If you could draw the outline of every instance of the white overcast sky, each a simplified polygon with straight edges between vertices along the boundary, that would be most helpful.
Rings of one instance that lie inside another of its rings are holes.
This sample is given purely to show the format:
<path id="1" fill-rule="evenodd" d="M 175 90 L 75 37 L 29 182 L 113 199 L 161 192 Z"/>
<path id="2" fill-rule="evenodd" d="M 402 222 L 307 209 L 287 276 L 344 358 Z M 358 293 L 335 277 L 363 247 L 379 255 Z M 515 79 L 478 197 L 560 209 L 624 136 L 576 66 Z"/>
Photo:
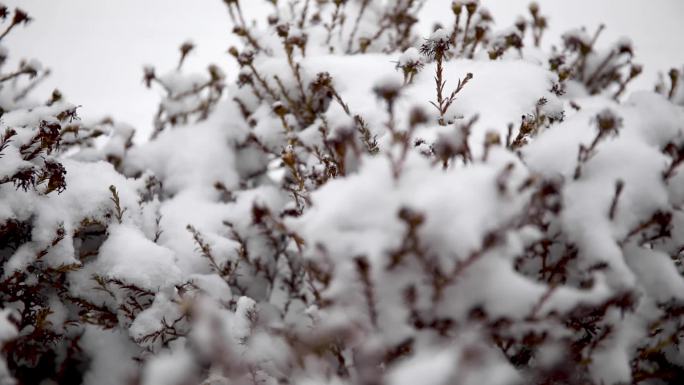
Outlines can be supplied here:
<path id="1" fill-rule="evenodd" d="M 14 32 L 5 40 L 13 59 L 36 58 L 52 69 L 54 75 L 37 91 L 45 94 L 45 100 L 53 88 L 58 87 L 72 102 L 82 105 L 81 115 L 93 118 L 109 115 L 133 124 L 143 135 L 137 139 L 146 138 L 158 100 L 158 91 L 145 89 L 141 82 L 142 66 L 148 64 L 155 65 L 161 71 L 171 68 L 177 60 L 179 44 L 188 39 L 196 43 L 197 50 L 188 62 L 188 66 L 203 69 L 210 62 L 218 63 L 234 76 L 235 67 L 225 50 L 234 42 L 223 0 L 5 0 L 5 5 L 22 7 L 36 20 L 29 26 Z M 542 11 L 550 17 L 550 30 L 544 42 L 551 44 L 562 31 L 582 26 L 594 29 L 602 22 L 608 26 L 601 41 L 606 42 L 621 36 L 629 36 L 635 44 L 638 62 L 645 64 L 645 72 L 635 86 L 651 88 L 658 72 L 684 64 L 684 0 L 539 0 Z M 480 0 L 491 11 L 499 28 L 510 25 L 516 16 L 524 12 L 529 0 Z M 449 0 L 428 0 L 420 28 L 427 32 L 434 21 L 440 19 L 445 24 L 450 23 Z M 261 0 L 241 0 L 251 20 L 269 9 Z"/>

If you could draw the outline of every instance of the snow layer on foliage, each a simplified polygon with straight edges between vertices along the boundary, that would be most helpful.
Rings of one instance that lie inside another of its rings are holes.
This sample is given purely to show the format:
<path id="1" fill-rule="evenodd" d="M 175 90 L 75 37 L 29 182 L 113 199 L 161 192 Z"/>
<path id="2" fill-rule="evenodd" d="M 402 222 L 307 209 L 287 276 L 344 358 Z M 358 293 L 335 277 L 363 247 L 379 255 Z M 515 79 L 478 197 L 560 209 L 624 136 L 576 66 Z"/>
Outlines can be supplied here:
<path id="1" fill-rule="evenodd" d="M 460 384 L 473 385 L 485 383 L 494 385 L 499 384 L 508 384 L 520 380 L 518 374 L 509 366 L 502 362 L 489 368 L 486 373 L 470 370 L 469 365 L 470 355 L 477 356 L 481 355 L 486 356 L 497 355 L 497 351 L 492 351 L 479 344 L 477 340 L 468 341 L 466 337 L 466 341 L 459 341 L 466 347 L 462 349 L 425 350 L 402 363 L 389 374 L 389 385 L 410 385 L 418 383 L 428 385 L 444 385 L 456 382 Z M 473 340 L 474 334 L 469 337 Z"/>
<path id="2" fill-rule="evenodd" d="M 409 362 L 404 364 L 395 370 L 390 376 L 390 383 L 394 385 L 407 385 L 421 383 L 428 385 L 440 385 L 448 383 L 449 374 L 454 371 L 454 364 L 456 358 L 452 352 L 446 351 L 441 352 L 425 352 L 415 357 Z"/>
<path id="3" fill-rule="evenodd" d="M 444 68 L 447 90 L 455 89 L 457 80 L 465 78 L 466 74 L 472 73 L 475 77 L 458 95 L 457 100 L 447 114 L 451 118 L 479 116 L 479 128 L 470 138 L 474 149 L 478 152 L 486 132 L 490 130 L 506 135 L 508 125 L 519 122 L 521 116 L 532 112 L 539 98 L 545 98 L 554 103 L 557 98 L 550 92 L 554 79 L 553 75 L 536 63 L 519 60 L 491 61 L 458 60 L 446 61 Z M 372 128 L 382 127 L 387 117 L 377 111 L 385 108 L 372 91 L 378 79 L 390 77 L 400 81 L 401 77 L 392 64 L 402 60 L 403 55 L 366 54 L 345 56 L 333 55 L 313 56 L 302 63 L 304 76 L 311 81 L 319 72 L 329 72 L 333 78 L 335 87 L 352 111 L 366 118 Z M 437 112 L 427 102 L 435 99 L 434 63 L 428 63 L 416 76 L 413 83 L 404 88 L 396 108 L 400 111 L 406 111 L 415 106 L 422 106 L 426 112 L 434 116 Z M 294 80 L 288 72 L 282 73 L 283 66 L 287 66 L 287 60 L 280 58 L 269 58 L 260 63 L 259 68 L 267 74 L 276 74 L 294 87 Z M 333 128 L 349 125 L 349 120 L 340 106 L 333 103 L 326 114 Z M 279 124 L 260 120 L 261 124 L 276 130 Z M 398 125 L 406 124 L 406 115 L 399 115 Z M 425 136 L 433 137 L 428 129 Z M 376 131 L 376 135 L 382 135 L 383 131 Z"/>
<path id="4" fill-rule="evenodd" d="M 92 357 L 88 369 L 84 375 L 84 385 L 117 385 L 128 382 L 135 377 L 136 369 L 135 361 L 123 359 L 121 357 L 129 357 L 136 353 L 135 346 L 127 339 L 125 334 L 121 331 L 109 331 L 93 326 L 88 326 L 85 330 L 82 340 L 81 346 L 85 353 Z"/>
<path id="5" fill-rule="evenodd" d="M 233 118 L 224 110 L 214 115 L 212 119 L 201 124 L 163 132 L 157 140 L 146 143 L 133 149 L 128 155 L 127 167 L 129 172 L 150 170 L 163 182 L 169 193 L 174 194 L 185 189 L 204 189 L 211 188 L 215 182 L 220 182 L 229 188 L 235 187 L 238 181 L 235 171 L 234 154 L 227 148 L 231 140 L 240 134 L 237 129 L 225 129 Z M 232 108 L 227 108 L 228 111 L 236 111 Z M 201 173 L 197 170 L 206 170 Z"/>
<path id="6" fill-rule="evenodd" d="M 497 186 L 493 181 L 507 162 L 518 162 L 511 154 L 500 152 L 497 161 L 490 165 L 475 166 L 457 173 L 446 173 L 431 166 L 430 162 L 416 157 L 400 181 L 394 180 L 387 160 L 383 158 L 366 158 L 360 173 L 338 181 L 332 181 L 314 193 L 312 209 L 300 218 L 293 220 L 293 224 L 310 244 L 324 244 L 332 254 L 352 257 L 362 253 L 372 259 L 383 258 L 385 253 L 402 241 L 404 226 L 399 222 L 391 220 L 404 206 L 425 214 L 426 222 L 421 231 L 427 246 L 440 255 L 446 253 L 463 258 L 481 246 L 481 235 L 485 232 L 506 224 L 522 207 L 525 201 L 517 196 L 498 206 Z M 526 175 L 524 170 L 519 164 L 515 180 L 522 181 Z M 348 215 L 352 210 L 365 215 Z"/>
<path id="7" fill-rule="evenodd" d="M 599 144 L 600 151 L 586 163 L 581 180 L 567 182 L 563 221 L 572 231 L 573 241 L 580 243 L 587 259 L 592 262 L 601 261 L 609 262 L 615 270 L 612 279 L 631 285 L 635 279 L 625 264 L 618 242 L 627 236 L 630 230 L 655 211 L 667 209 L 670 195 L 666 186 L 662 182 L 661 173 L 669 161 L 661 151 L 670 138 L 682 136 L 684 113 L 659 96 L 648 93 L 636 93 L 622 106 L 606 100 L 589 99 L 582 110 L 568 117 L 566 121 L 543 133 L 523 151 L 523 158 L 532 170 L 548 175 L 571 174 L 577 163 L 577 149 L 581 143 L 588 146 L 596 135 L 595 116 L 607 107 L 621 117 L 623 126 L 617 136 Z M 613 187 L 619 179 L 625 186 L 617 206 L 617 221 L 610 221 L 607 214 L 614 195 Z"/>
<path id="8" fill-rule="evenodd" d="M 159 238 L 159 244 L 174 251 L 178 257 L 177 262 L 183 272 L 203 272 L 206 268 L 206 261 L 200 260 L 201 256 L 197 251 L 197 246 L 187 228 L 188 224 L 194 226 L 204 234 L 218 258 L 223 261 L 235 254 L 235 243 L 229 239 L 217 236 L 226 229 L 222 222 L 228 214 L 228 209 L 222 204 L 213 202 L 216 193 L 207 191 L 211 186 L 204 186 L 205 192 L 185 191 L 164 202 L 159 208 L 161 219 L 159 225 L 164 231 Z"/>
<path id="9" fill-rule="evenodd" d="M 111 164 L 104 162 L 84 163 L 76 161 L 64 160 L 63 165 L 67 169 L 66 182 L 70 187 L 67 191 L 53 197 L 38 196 L 33 192 L 15 193 L 15 186 L 7 185 L 0 186 L 0 220 L 12 219 L 23 221 L 35 215 L 31 243 L 24 244 L 10 259 L 4 274 L 10 274 L 32 262 L 37 252 L 50 244 L 56 237 L 55 231 L 59 225 L 63 226 L 65 233 L 65 240 L 50 248 L 43 260 L 49 265 L 54 267 L 80 262 L 74 257 L 73 240 L 73 233 L 83 220 L 104 221 L 111 209 L 111 193 L 108 186 L 120 186 L 119 193 L 123 207 L 133 207 L 137 205 L 136 182 L 131 182 L 124 176 L 116 172 Z"/>
<path id="10" fill-rule="evenodd" d="M 100 247 L 100 257 L 97 262 L 104 276 L 111 278 L 124 277 L 126 281 L 142 288 L 153 290 L 169 286 L 180 281 L 181 277 L 181 270 L 176 266 L 174 253 L 146 238 L 138 229 L 126 226 L 115 227 L 111 226 L 109 230 L 109 237 Z"/>
<path id="11" fill-rule="evenodd" d="M 181 385 L 192 379 L 192 373 L 196 370 L 191 353 L 183 350 L 179 350 L 175 352 L 163 353 L 153 358 L 144 370 L 142 380 L 142 385 Z"/>
<path id="12" fill-rule="evenodd" d="M 147 335 L 158 331 L 163 328 L 162 322 L 167 320 L 171 321 L 177 319 L 181 316 L 181 310 L 177 307 L 175 302 L 176 296 L 169 290 L 157 292 L 151 305 L 146 309 L 139 313 L 130 327 L 129 333 L 135 340 L 139 340 Z"/>

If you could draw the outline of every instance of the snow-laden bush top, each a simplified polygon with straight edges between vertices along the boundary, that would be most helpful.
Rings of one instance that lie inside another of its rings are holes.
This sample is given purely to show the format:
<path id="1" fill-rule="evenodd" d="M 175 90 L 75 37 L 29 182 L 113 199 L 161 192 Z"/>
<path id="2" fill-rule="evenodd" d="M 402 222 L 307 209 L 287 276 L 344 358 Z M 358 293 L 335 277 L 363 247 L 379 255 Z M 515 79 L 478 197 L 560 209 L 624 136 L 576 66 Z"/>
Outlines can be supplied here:
<path id="1" fill-rule="evenodd" d="M 241 68 L 233 83 L 214 65 L 204 74 L 184 74 L 183 63 L 194 47 L 184 42 L 179 61 L 168 74 L 146 67 L 144 83 L 164 90 L 150 141 L 133 146 L 133 128 L 110 120 L 88 125 L 79 120 L 76 107 L 63 101 L 57 90 L 46 103 L 32 101 L 29 92 L 46 72 L 34 61 L 0 73 L 0 339 L 3 349 L 0 383 L 138 384 L 149 385 L 216 384 L 574 384 L 675 383 L 684 380 L 684 357 L 680 351 L 684 309 L 684 217 L 681 207 L 684 202 L 684 114 L 680 70 L 671 70 L 651 92 L 628 92 L 627 84 L 642 71 L 625 39 L 603 49 L 595 47 L 601 31 L 570 30 L 550 53 L 539 49 L 548 22 L 536 4 L 510 28 L 496 29 L 492 15 L 476 0 L 452 2 L 453 23 L 424 38 L 413 33 L 422 1 L 280 1 L 259 28 L 244 18 L 239 0 L 224 0 L 243 46 L 228 49 Z M 6 33 L 30 20 L 25 12 L 1 7 Z"/>

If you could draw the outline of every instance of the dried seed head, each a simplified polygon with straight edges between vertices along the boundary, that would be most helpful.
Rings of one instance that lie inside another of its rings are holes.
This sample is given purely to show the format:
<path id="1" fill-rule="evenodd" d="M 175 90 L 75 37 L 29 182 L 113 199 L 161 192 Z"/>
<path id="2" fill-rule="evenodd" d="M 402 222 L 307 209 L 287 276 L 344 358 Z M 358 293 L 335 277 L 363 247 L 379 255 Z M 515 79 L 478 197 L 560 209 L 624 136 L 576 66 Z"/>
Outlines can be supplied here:
<path id="1" fill-rule="evenodd" d="M 22 10 L 18 8 L 14 9 L 14 14 L 12 22 L 14 24 L 18 24 L 22 23 L 26 24 L 30 22 L 32 20 L 27 13 Z"/>
<path id="2" fill-rule="evenodd" d="M 293 168 L 296 164 L 296 157 L 294 153 L 291 149 L 287 149 L 289 150 L 284 150 L 282 153 L 281 158 L 286 165 L 291 168 Z"/>
<path id="3" fill-rule="evenodd" d="M 237 82 L 239 87 L 250 84 L 253 84 L 253 79 L 252 74 L 244 71 L 240 71 L 238 75 Z"/>
<path id="4" fill-rule="evenodd" d="M 47 105 L 51 105 L 62 100 L 63 96 L 61 92 L 57 89 L 56 89 L 52 92 L 50 100 Z"/>
<path id="5" fill-rule="evenodd" d="M 315 81 L 310 83 L 309 88 L 314 92 L 318 92 L 323 89 L 329 89 L 333 86 L 332 82 L 332 78 L 328 72 L 321 72 L 317 74 Z"/>
<path id="6" fill-rule="evenodd" d="M 35 60 L 32 60 L 27 62 L 22 60 L 20 63 L 20 71 L 23 73 L 28 74 L 30 78 L 36 77 L 38 73 L 42 68 L 42 67 L 41 63 Z"/>
<path id="7" fill-rule="evenodd" d="M 479 6 L 479 0 L 467 0 L 465 4 L 465 5 L 467 12 L 471 15 L 475 13 Z"/>
<path id="8" fill-rule="evenodd" d="M 530 3 L 528 8 L 529 8 L 530 13 L 534 16 L 538 15 L 539 10 L 539 6 L 537 2 L 534 2 Z"/>
<path id="9" fill-rule="evenodd" d="M 409 126 L 414 127 L 418 125 L 427 123 L 429 120 L 428 116 L 425 112 L 424 109 L 419 106 L 414 106 L 411 110 L 409 116 Z"/>
<path id="10" fill-rule="evenodd" d="M 622 119 L 609 109 L 605 109 L 596 116 L 596 120 L 599 131 L 599 136 L 617 135 L 619 129 L 622 125 Z"/>
<path id="11" fill-rule="evenodd" d="M 515 22 L 515 26 L 521 33 L 525 31 L 527 26 L 527 24 L 526 20 L 522 17 L 521 16 L 517 18 Z"/>
<path id="12" fill-rule="evenodd" d="M 365 53 L 370 45 L 372 41 L 368 38 L 366 37 L 363 37 L 359 38 L 359 43 L 360 51 L 363 53 Z"/>
<path id="13" fill-rule="evenodd" d="M 479 25 L 475 26 L 475 39 L 478 41 L 482 40 L 483 36 L 484 37 L 486 30 L 485 28 Z"/>
<path id="14" fill-rule="evenodd" d="M 180 50 L 182 57 L 184 57 L 195 48 L 194 44 L 192 42 L 188 41 L 186 41 L 180 46 Z"/>
<path id="15" fill-rule="evenodd" d="M 478 13 L 480 18 L 479 22 L 480 24 L 485 23 L 490 23 L 494 21 L 493 17 L 490 12 L 487 8 L 481 8 Z"/>
<path id="16" fill-rule="evenodd" d="M 395 68 L 400 69 L 403 73 L 405 82 L 409 82 L 420 70 L 424 65 L 421 59 L 420 54 L 416 48 L 412 47 L 406 50 L 400 57 L 397 63 Z"/>
<path id="17" fill-rule="evenodd" d="M 218 66 L 214 64 L 210 64 L 208 67 L 208 71 L 210 75 L 212 83 L 213 82 L 217 82 L 222 80 L 225 78 L 225 74 L 223 72 Z"/>
<path id="18" fill-rule="evenodd" d="M 247 36 L 247 31 L 246 29 L 239 26 L 235 26 L 233 29 L 233 33 L 238 36 L 240 37 L 244 37 Z"/>
<path id="19" fill-rule="evenodd" d="M 289 24 L 283 23 L 278 25 L 277 24 L 276 29 L 277 35 L 282 38 L 287 38 L 289 33 Z"/>
<path id="20" fill-rule="evenodd" d="M 616 48 L 619 54 L 624 54 L 633 55 L 633 46 L 632 41 L 626 38 L 623 38 L 618 41 Z"/>
<path id="21" fill-rule="evenodd" d="M 254 53 L 250 51 L 247 51 L 240 53 L 237 57 L 238 64 L 241 66 L 247 66 L 251 65 L 253 61 Z"/>
<path id="22" fill-rule="evenodd" d="M 278 101 L 273 103 L 272 108 L 273 112 L 277 115 L 282 118 L 283 117 L 289 112 L 288 108 L 281 102 Z"/>
<path id="23" fill-rule="evenodd" d="M 389 76 L 384 78 L 377 82 L 375 86 L 373 87 L 373 91 L 379 99 L 383 99 L 389 103 L 393 103 L 400 94 L 402 88 L 402 84 L 400 80 L 394 76 Z"/>
<path id="24" fill-rule="evenodd" d="M 501 143 L 501 138 L 499 134 L 499 133 L 493 131 L 489 131 L 486 133 L 485 140 L 485 146 L 490 147 L 488 146 L 496 145 L 500 145 Z"/>
<path id="25" fill-rule="evenodd" d="M 452 12 L 456 15 L 460 15 L 462 12 L 463 5 L 461 1 L 453 1 L 452 4 Z"/>
<path id="26" fill-rule="evenodd" d="M 680 76 L 680 73 L 676 68 L 672 68 L 668 73 L 668 75 L 673 85 L 677 83 Z"/>
<path id="27" fill-rule="evenodd" d="M 537 28 L 544 29 L 546 29 L 548 26 L 547 18 L 543 16 L 539 16 L 535 21 L 534 24 Z"/>
<path id="28" fill-rule="evenodd" d="M 291 35 L 287 40 L 287 44 L 293 45 L 298 47 L 303 50 L 306 45 L 307 39 L 307 35 L 303 34 L 297 34 L 295 35 Z"/>
<path id="29" fill-rule="evenodd" d="M 425 215 L 415 210 L 405 206 L 401 207 L 398 213 L 398 217 L 408 225 L 412 228 L 416 228 L 425 222 Z"/>
<path id="30" fill-rule="evenodd" d="M 433 59 L 437 57 L 441 57 L 445 52 L 449 50 L 450 44 L 450 35 L 445 29 L 439 28 L 433 32 L 429 38 L 425 40 L 420 49 L 421 54 Z"/>
<path id="31" fill-rule="evenodd" d="M 146 87 L 150 88 L 151 86 L 152 81 L 156 78 L 155 72 L 155 68 L 151 66 L 145 66 L 143 69 L 144 74 L 143 79 L 143 81 Z"/>

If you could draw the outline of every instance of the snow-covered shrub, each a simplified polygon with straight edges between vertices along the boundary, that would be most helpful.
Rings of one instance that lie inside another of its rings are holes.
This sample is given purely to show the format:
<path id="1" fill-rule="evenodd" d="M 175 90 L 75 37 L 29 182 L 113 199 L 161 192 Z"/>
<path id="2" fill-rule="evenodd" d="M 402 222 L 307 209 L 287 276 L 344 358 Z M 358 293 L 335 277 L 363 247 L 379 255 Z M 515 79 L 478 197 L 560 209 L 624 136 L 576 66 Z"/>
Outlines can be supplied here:
<path id="1" fill-rule="evenodd" d="M 2 343 L 9 373 L 4 366 L 0 372 L 0 383 L 13 383 L 12 376 L 21 383 L 38 383 L 42 378 L 71 379 L 85 359 L 80 357 L 78 343 L 83 330 L 79 320 L 86 316 L 85 309 L 97 310 L 100 306 L 80 300 L 70 292 L 69 273 L 78 270 L 88 258 L 95 257 L 93 246 L 104 233 L 104 226 L 112 217 L 109 185 L 129 183 L 107 163 L 83 163 L 67 157 L 67 153 L 94 151 L 95 139 L 109 131 L 113 123 L 109 122 L 87 125 L 80 123 L 75 105 L 63 101 L 60 92 L 56 90 L 45 104 L 33 100 L 30 92 L 49 71 L 43 70 L 37 61 L 21 61 L 18 68 L 5 70 L 8 51 L 2 47 L 3 73 L 0 77 L 0 133 L 0 275 L 0 300 L 2 309 Z M 0 4 L 0 15 L 4 21 L 2 39 L 14 29 L 29 22 L 29 16 L 20 9 L 10 10 Z M 125 199 L 135 203 L 138 193 L 127 189 Z M 79 326 L 80 333 L 69 330 L 72 325 Z"/>
<path id="2" fill-rule="evenodd" d="M 627 92 L 626 85 L 639 72 L 625 40 L 603 53 L 582 30 L 563 35 L 562 48 L 546 54 L 539 49 L 547 21 L 536 4 L 510 28 L 498 31 L 489 12 L 477 0 L 453 1 L 454 25 L 437 27 L 425 40 L 413 31 L 423 2 L 354 0 L 273 2 L 275 11 L 259 24 L 246 21 L 239 0 L 224 0 L 243 45 L 228 50 L 241 69 L 231 84 L 214 65 L 203 75 L 183 73 L 182 65 L 193 45 L 182 44 L 178 66 L 166 75 L 146 68 L 143 79 L 164 89 L 151 140 L 134 146 L 131 127 L 107 120 L 91 127 L 75 120 L 75 107 L 63 103 L 57 92 L 47 104 L 13 101 L 16 90 L 3 82 L 3 130 L 16 133 L 4 138 L 0 163 L 0 255 L 2 263 L 0 337 L 7 366 L 0 366 L 3 382 L 170 385 L 193 384 L 571 384 L 676 383 L 684 379 L 684 358 L 680 351 L 684 309 L 684 216 L 680 208 L 684 202 L 684 110 L 677 104 L 678 74 L 652 92 Z M 26 183 L 14 175 L 25 168 L 35 176 Z M 51 164 L 59 165 L 61 180 L 46 171 Z"/>

